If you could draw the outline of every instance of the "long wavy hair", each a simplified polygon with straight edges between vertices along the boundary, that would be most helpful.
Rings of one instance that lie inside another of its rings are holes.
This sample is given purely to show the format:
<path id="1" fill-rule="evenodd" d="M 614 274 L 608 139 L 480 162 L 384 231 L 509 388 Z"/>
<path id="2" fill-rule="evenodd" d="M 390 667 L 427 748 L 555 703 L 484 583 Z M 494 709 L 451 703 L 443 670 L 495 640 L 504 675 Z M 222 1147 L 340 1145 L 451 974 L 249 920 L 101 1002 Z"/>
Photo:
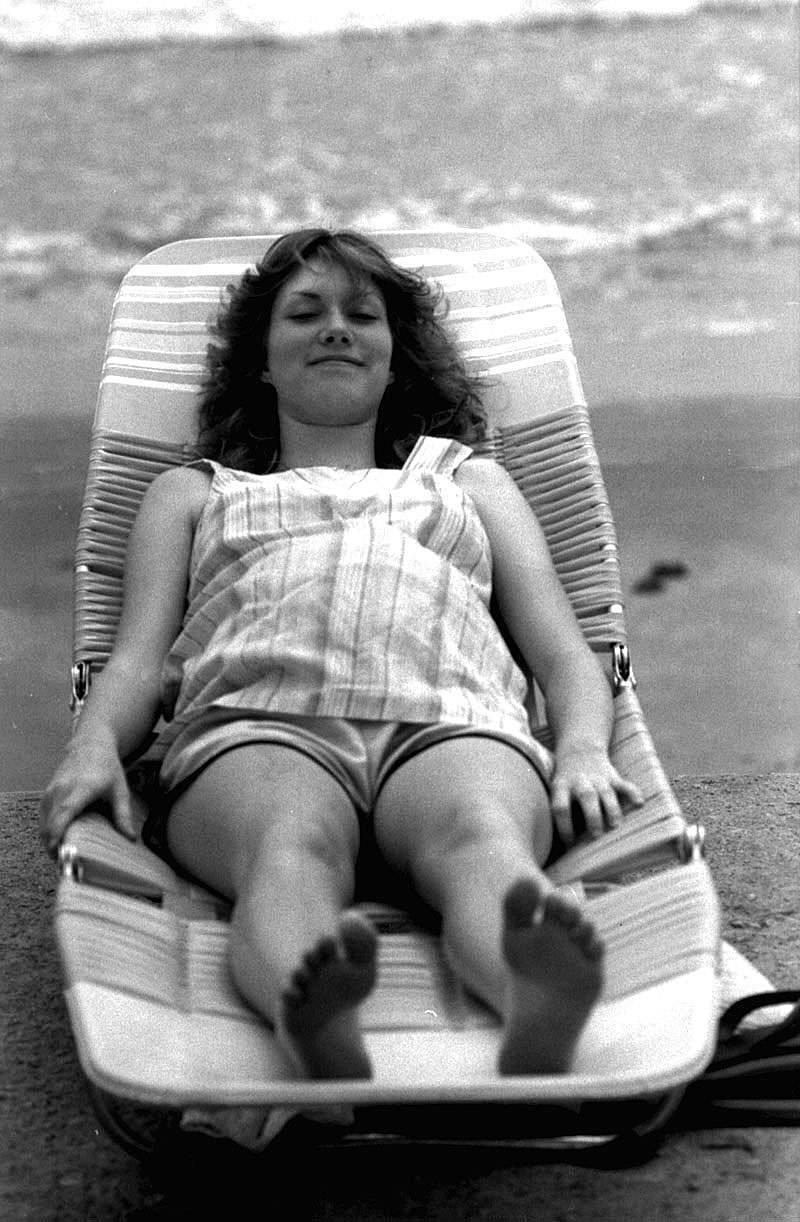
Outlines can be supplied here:
<path id="1" fill-rule="evenodd" d="M 229 285 L 212 331 L 202 388 L 198 452 L 227 466 L 258 473 L 272 472 L 280 463 L 280 434 L 275 391 L 261 379 L 266 364 L 266 342 L 274 303 L 279 290 L 297 270 L 312 261 L 342 268 L 355 286 L 375 285 L 383 296 L 393 343 L 392 367 L 394 379 L 385 392 L 376 422 L 375 457 L 378 467 L 400 467 L 421 435 L 447 436 L 470 444 L 481 439 L 486 428 L 478 378 L 470 375 L 442 323 L 446 313 L 442 291 L 421 276 L 397 267 L 374 241 L 355 232 L 306 229 L 287 234 L 274 242 L 254 269 L 246 271 L 238 283 Z"/>

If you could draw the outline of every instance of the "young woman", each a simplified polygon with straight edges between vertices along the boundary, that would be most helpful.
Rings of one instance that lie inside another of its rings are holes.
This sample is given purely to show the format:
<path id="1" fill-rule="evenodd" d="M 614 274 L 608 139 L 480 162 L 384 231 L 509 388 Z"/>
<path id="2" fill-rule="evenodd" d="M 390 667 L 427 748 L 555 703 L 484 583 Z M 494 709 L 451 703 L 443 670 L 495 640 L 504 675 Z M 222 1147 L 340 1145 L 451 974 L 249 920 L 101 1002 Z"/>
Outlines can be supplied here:
<path id="1" fill-rule="evenodd" d="M 563 1072 L 602 985 L 603 950 L 580 906 L 556 892 L 541 871 L 556 829 L 570 844 L 576 808 L 591 837 L 619 824 L 621 804 L 642 801 L 607 757 L 613 710 L 606 678 L 584 640 L 553 567 L 541 529 L 509 475 L 470 449 L 484 426 L 480 397 L 439 321 L 438 301 L 424 280 L 397 267 L 369 240 L 354 233 L 313 230 L 286 235 L 230 293 L 210 349 L 199 433 L 204 460 L 160 474 L 145 496 L 130 539 L 123 611 L 113 655 L 95 683 L 66 756 L 42 799 L 42 836 L 53 853 L 71 820 L 101 801 L 122 833 L 135 835 L 124 763 L 163 714 L 161 781 L 167 800 L 144 834 L 183 869 L 233 901 L 230 953 L 233 978 L 244 997 L 268 1019 L 301 1072 L 313 1077 L 367 1077 L 371 1071 L 357 1012 L 375 981 L 376 936 L 367 919 L 352 906 L 356 855 L 365 837 L 441 916 L 444 947 L 457 973 L 504 1021 L 501 1073 Z M 524 705 L 527 685 L 490 613 L 490 599 L 545 694 L 556 746 L 552 756 L 531 737 Z"/>

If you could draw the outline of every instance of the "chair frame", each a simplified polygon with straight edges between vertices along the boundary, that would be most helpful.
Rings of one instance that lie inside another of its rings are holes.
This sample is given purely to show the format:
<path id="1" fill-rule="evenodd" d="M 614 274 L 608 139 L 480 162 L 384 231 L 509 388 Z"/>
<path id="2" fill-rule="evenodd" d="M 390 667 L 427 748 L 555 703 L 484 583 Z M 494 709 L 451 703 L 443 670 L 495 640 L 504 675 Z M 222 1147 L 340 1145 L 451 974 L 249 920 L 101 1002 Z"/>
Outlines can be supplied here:
<path id="1" fill-rule="evenodd" d="M 563 309 L 551 271 L 528 246 L 490 231 L 449 230 L 374 235 L 398 262 L 420 268 L 442 284 L 450 304 L 450 321 L 468 366 L 488 369 L 490 430 L 481 450 L 500 461 L 515 479 L 543 525 L 557 569 L 590 646 L 606 661 L 616 709 L 611 758 L 645 793 L 644 811 L 626 818 L 620 830 L 565 855 L 549 869 L 556 884 L 576 883 L 622 903 L 629 880 L 649 871 L 662 879 L 673 865 L 687 865 L 705 909 L 693 962 L 709 995 L 707 1014 L 714 1013 L 712 960 L 719 930 L 713 888 L 705 863 L 703 827 L 687 824 L 655 752 L 638 699 L 627 640 L 616 535 Z M 222 287 L 263 254 L 271 238 L 259 236 L 177 242 L 146 255 L 125 277 L 115 301 L 94 426 L 87 482 L 76 547 L 74 652 L 71 672 L 72 710 L 78 718 L 95 673 L 109 656 L 120 606 L 127 534 L 147 484 L 161 469 L 191 458 L 194 421 L 208 315 L 215 310 Z M 110 843 L 113 833 L 96 819 L 75 824 L 61 848 L 57 933 L 76 1030 L 81 1022 L 80 985 L 90 971 L 80 959 L 81 924 L 72 907 L 80 890 L 151 899 L 168 895 L 178 911 L 205 918 L 220 905 L 208 894 L 137 860 L 126 865 L 125 847 Z M 663 1126 L 691 1077 L 700 1072 L 713 1053 L 714 1027 L 709 1018 L 690 1065 L 616 1096 L 607 1085 L 581 1115 L 582 1124 L 597 1110 L 599 1132 L 509 1137 L 505 1144 L 579 1148 L 606 1144 L 617 1137 L 616 1123 L 638 1138 Z M 153 1150 L 154 1137 L 130 1091 L 124 1106 L 82 1056 L 98 1116 L 115 1139 L 133 1154 Z M 558 1085 L 533 1096 L 505 1080 L 503 1096 L 484 1092 L 481 1106 L 499 1097 L 553 1110 Z M 547 742 L 540 698 L 531 709 L 534 732 Z M 175 1118 L 174 1100 L 163 1113 Z"/>

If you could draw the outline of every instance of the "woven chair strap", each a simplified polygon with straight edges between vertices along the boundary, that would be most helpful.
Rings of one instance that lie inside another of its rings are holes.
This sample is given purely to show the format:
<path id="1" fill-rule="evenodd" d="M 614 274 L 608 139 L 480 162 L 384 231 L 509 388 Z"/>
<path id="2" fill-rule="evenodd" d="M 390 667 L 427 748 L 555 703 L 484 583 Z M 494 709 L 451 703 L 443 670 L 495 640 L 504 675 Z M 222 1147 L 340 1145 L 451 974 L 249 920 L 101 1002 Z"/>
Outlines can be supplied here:
<path id="1" fill-rule="evenodd" d="M 73 887 L 60 890 L 56 920 L 71 927 L 64 967 L 68 986 L 83 980 L 161 1003 L 184 1013 L 206 1013 L 258 1024 L 263 1021 L 244 1003 L 233 986 L 227 964 L 228 923 L 219 921 L 194 919 L 94 887 Z M 589 901 L 588 910 L 606 946 L 606 980 L 602 1000 L 612 1002 L 697 968 L 716 948 L 718 915 L 710 899 L 706 868 L 699 866 L 667 870 Z M 444 959 L 436 937 L 401 927 L 379 937 L 379 985 L 363 1011 L 364 1028 L 373 1030 L 477 1027 L 497 1024 L 497 1019 L 462 993 Z"/>

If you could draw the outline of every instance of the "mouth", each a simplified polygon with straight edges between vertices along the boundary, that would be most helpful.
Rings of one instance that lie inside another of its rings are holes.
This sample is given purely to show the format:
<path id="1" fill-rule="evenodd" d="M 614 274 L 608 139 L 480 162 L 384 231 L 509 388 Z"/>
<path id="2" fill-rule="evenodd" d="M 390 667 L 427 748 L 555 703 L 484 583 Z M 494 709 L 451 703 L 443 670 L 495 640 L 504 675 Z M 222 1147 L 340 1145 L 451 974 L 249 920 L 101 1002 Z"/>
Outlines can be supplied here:
<path id="1" fill-rule="evenodd" d="M 354 358 L 346 356 L 327 356 L 309 362 L 313 365 L 328 364 L 344 364 L 356 366 L 361 366 L 362 362 Z"/>

